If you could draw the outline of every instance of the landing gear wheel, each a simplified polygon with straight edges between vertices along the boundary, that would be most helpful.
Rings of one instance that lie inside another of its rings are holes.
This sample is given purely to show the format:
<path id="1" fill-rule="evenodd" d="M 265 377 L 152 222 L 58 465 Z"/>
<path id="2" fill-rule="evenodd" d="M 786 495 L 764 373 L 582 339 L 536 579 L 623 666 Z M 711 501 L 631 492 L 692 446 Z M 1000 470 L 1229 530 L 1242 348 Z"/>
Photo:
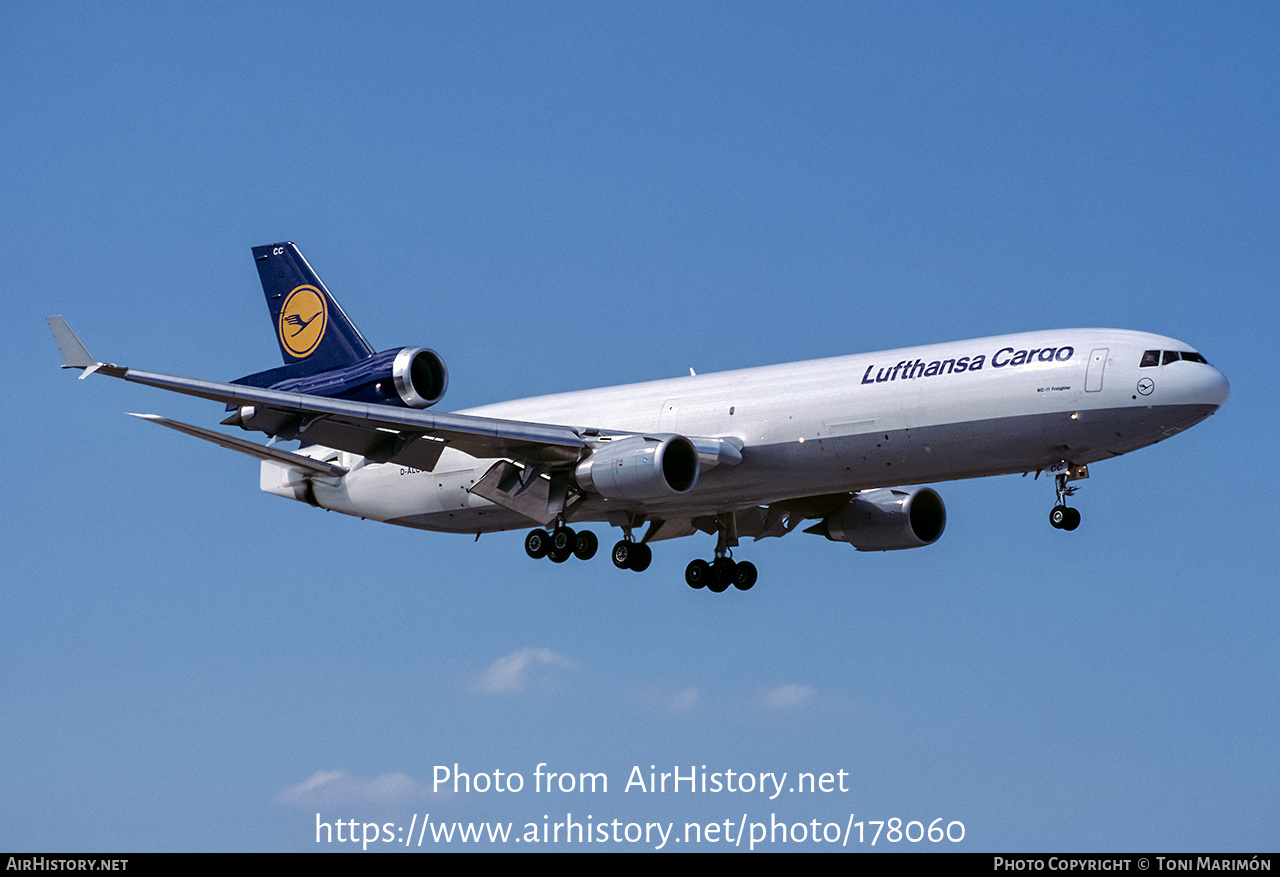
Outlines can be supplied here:
<path id="1" fill-rule="evenodd" d="M 715 593 L 720 593 L 726 590 L 733 582 L 737 565 L 730 558 L 722 557 L 716 559 L 711 565 L 711 580 L 708 584 L 708 589 Z"/>
<path id="2" fill-rule="evenodd" d="M 630 564 L 630 569 L 635 572 L 643 572 L 649 567 L 652 561 L 652 550 L 647 544 L 641 543 L 634 543 L 634 548 L 633 557 Z"/>
<path id="3" fill-rule="evenodd" d="M 652 560 L 652 550 L 646 544 L 624 540 L 615 544 L 612 553 L 613 564 L 620 569 L 627 569 L 637 572 L 642 572 L 648 568 Z"/>
<path id="4" fill-rule="evenodd" d="M 1075 530 L 1079 525 L 1081 521 L 1081 513 L 1076 509 L 1068 507 L 1066 510 L 1067 514 L 1066 518 L 1060 528 L 1069 531 Z"/>
<path id="5" fill-rule="evenodd" d="M 567 555 L 572 554 L 576 540 L 576 534 L 571 528 L 562 525 L 555 528 L 551 533 L 550 537 L 552 550 Z"/>
<path id="6" fill-rule="evenodd" d="M 573 549 L 574 556 L 581 560 L 588 560 L 595 556 L 598 549 L 598 540 L 596 536 L 593 532 L 588 530 L 577 533 Z"/>
<path id="7" fill-rule="evenodd" d="M 1049 518 L 1051 526 L 1057 529 L 1064 529 L 1065 522 L 1068 521 L 1070 509 L 1063 505 L 1058 505 L 1051 510 Z"/>
<path id="8" fill-rule="evenodd" d="M 1070 467 L 1068 471 L 1056 475 L 1056 481 L 1057 505 L 1050 511 L 1050 523 L 1054 528 L 1070 531 L 1075 530 L 1081 522 L 1081 515 L 1079 511 L 1066 505 L 1067 498 L 1071 496 L 1076 492 L 1076 488 L 1068 485 L 1068 476 L 1074 474 L 1075 478 L 1088 477 L 1086 467 L 1079 467 L 1080 472 L 1075 471 L 1076 467 Z"/>
<path id="9" fill-rule="evenodd" d="M 712 577 L 711 565 L 706 561 L 701 559 L 695 559 L 688 564 L 685 573 L 685 581 L 691 588 L 700 589 L 705 588 Z"/>
<path id="10" fill-rule="evenodd" d="M 634 549 L 637 543 L 625 540 L 621 540 L 615 544 L 612 550 L 612 560 L 615 566 L 620 569 L 629 569 L 634 552 Z"/>
<path id="11" fill-rule="evenodd" d="M 748 561 L 737 562 L 734 573 L 733 580 L 733 585 L 738 589 L 742 591 L 749 590 L 756 582 L 758 573 L 754 564 Z"/>
<path id="12" fill-rule="evenodd" d="M 541 529 L 535 529 L 527 534 L 525 541 L 525 550 L 529 557 L 535 559 L 540 559 L 546 556 L 550 547 L 550 541 L 548 533 Z"/>
<path id="13" fill-rule="evenodd" d="M 573 550 L 571 546 L 562 548 L 552 544 L 548 551 L 547 556 L 553 563 L 563 563 L 573 556 Z"/>

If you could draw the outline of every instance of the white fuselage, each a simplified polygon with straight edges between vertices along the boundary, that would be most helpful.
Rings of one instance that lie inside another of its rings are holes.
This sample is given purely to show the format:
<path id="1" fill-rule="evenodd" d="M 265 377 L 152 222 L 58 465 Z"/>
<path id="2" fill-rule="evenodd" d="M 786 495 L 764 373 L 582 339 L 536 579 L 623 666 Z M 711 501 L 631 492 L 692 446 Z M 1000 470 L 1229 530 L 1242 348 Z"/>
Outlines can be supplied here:
<path id="1" fill-rule="evenodd" d="M 1087 464 L 1153 444 L 1204 419 L 1221 405 L 1230 390 L 1224 376 L 1210 365 L 1190 360 L 1139 368 L 1145 350 L 1193 351 L 1189 345 L 1163 336 L 1114 329 L 1072 329 L 1016 334 L 539 397 L 480 407 L 461 413 L 582 428 L 737 439 L 741 444 L 741 463 L 708 469 L 687 493 L 645 503 L 627 503 L 629 511 L 656 517 L 691 517 L 809 496 L 1038 470 L 1063 461 Z M 447 448 L 431 473 L 390 464 L 367 464 L 351 453 L 337 457 L 352 470 L 343 478 L 314 480 L 314 500 L 323 507 L 352 515 L 427 529 L 474 532 L 528 527 L 530 520 L 468 492 L 494 463 Z M 573 510 L 572 520 L 607 520 L 618 504 L 590 498 Z M 263 463 L 262 489 L 294 497 L 279 464 Z"/>

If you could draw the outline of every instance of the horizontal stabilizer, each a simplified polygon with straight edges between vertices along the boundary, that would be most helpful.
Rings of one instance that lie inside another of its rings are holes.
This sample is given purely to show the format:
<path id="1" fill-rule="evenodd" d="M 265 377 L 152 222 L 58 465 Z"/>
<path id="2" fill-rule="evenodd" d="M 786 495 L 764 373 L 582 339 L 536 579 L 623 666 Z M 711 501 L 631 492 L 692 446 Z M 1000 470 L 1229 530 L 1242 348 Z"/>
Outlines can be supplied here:
<path id="1" fill-rule="evenodd" d="M 208 429 L 150 414 L 133 414 L 131 415 L 254 457 L 275 462 L 304 471 L 317 477 L 341 477 L 349 471 L 346 467 L 324 462 L 299 454 L 261 445 L 251 441 L 227 435 Z"/>

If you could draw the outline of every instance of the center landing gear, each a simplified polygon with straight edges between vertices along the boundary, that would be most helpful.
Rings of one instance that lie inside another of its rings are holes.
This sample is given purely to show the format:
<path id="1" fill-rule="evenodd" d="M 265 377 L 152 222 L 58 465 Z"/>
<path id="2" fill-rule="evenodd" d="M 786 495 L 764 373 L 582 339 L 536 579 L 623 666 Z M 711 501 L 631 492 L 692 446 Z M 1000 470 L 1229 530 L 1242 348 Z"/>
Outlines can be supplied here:
<path id="1" fill-rule="evenodd" d="M 615 566 L 620 569 L 627 569 L 637 572 L 642 572 L 648 568 L 652 561 L 652 550 L 646 543 L 634 541 L 628 530 L 626 537 L 614 545 L 612 553 L 612 559 Z"/>
<path id="2" fill-rule="evenodd" d="M 583 560 L 588 560 L 596 554 L 598 547 L 598 539 L 592 531 L 576 532 L 562 523 L 550 532 L 540 529 L 531 530 L 527 535 L 525 541 L 525 550 L 529 557 L 536 559 L 547 557 L 556 563 L 563 563 L 573 556 Z"/>
<path id="3" fill-rule="evenodd" d="M 1049 518 L 1051 526 L 1057 529 L 1071 531 L 1077 528 L 1081 521 L 1081 515 L 1079 511 L 1066 505 L 1066 498 L 1074 493 L 1076 488 L 1067 486 L 1067 473 L 1060 473 L 1055 476 L 1057 497 L 1057 505 L 1051 510 Z"/>

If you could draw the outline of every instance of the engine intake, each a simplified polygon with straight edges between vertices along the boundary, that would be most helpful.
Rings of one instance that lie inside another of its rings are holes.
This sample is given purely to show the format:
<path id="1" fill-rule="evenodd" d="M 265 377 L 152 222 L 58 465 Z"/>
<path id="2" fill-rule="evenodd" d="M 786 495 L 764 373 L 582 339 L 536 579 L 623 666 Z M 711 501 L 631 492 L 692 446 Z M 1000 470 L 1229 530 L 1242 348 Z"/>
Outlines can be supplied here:
<path id="1" fill-rule="evenodd" d="M 700 469 L 697 449 L 689 439 L 680 435 L 632 436 L 603 443 L 575 468 L 575 477 L 580 487 L 598 494 L 606 499 L 638 501 L 662 499 L 686 493 L 696 485 Z"/>
<path id="2" fill-rule="evenodd" d="M 444 396 L 448 382 L 448 372 L 442 357 L 433 350 L 425 348 L 403 348 L 396 356 L 392 366 L 392 376 L 396 392 L 405 405 L 412 408 L 427 408 L 439 402 Z"/>
<path id="3" fill-rule="evenodd" d="M 853 496 L 845 506 L 805 532 L 818 533 L 833 541 L 847 542 L 864 551 L 883 551 L 922 547 L 933 543 L 943 534 L 946 522 L 945 506 L 937 492 L 926 486 L 909 490 L 893 488 L 864 491 Z"/>
<path id="4" fill-rule="evenodd" d="M 439 402 L 444 396 L 448 382 L 448 372 L 442 357 L 435 351 L 427 348 L 415 347 L 387 350 L 350 365 L 270 384 L 269 389 L 380 404 L 401 405 L 412 408 L 427 408 Z"/>

